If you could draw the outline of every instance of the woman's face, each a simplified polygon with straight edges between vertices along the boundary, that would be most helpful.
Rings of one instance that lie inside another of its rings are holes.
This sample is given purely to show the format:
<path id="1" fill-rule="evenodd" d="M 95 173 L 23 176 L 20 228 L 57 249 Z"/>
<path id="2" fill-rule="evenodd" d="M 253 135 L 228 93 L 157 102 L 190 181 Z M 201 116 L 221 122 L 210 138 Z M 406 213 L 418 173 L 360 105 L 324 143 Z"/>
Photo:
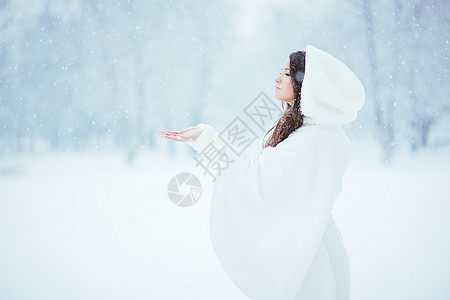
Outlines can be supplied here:
<path id="1" fill-rule="evenodd" d="M 290 60 L 291 59 L 287 58 L 282 67 L 280 75 L 275 78 L 276 83 L 275 87 L 274 96 L 277 99 L 288 102 L 289 104 L 293 105 L 295 96 L 294 92 L 294 88 L 291 81 L 290 72 Z"/>

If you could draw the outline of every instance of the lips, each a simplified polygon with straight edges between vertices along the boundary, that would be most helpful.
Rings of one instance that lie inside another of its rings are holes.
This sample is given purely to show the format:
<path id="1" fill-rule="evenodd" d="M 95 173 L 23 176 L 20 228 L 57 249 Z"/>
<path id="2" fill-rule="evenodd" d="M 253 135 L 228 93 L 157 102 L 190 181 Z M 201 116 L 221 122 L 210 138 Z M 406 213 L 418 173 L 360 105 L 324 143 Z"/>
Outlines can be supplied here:
<path id="1" fill-rule="evenodd" d="M 275 85 L 275 89 L 280 89 L 280 87 L 276 86 Z"/>

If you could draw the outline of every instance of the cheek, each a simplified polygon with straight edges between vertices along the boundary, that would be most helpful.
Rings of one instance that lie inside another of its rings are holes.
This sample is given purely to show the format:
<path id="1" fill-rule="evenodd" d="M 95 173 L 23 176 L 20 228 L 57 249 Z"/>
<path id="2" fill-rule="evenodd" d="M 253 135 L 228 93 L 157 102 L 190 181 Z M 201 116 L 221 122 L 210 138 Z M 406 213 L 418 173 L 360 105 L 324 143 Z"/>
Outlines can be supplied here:
<path id="1" fill-rule="evenodd" d="M 284 89 L 287 93 L 292 94 L 294 93 L 294 89 L 291 82 L 288 80 L 284 82 L 284 85 L 285 89 Z"/>

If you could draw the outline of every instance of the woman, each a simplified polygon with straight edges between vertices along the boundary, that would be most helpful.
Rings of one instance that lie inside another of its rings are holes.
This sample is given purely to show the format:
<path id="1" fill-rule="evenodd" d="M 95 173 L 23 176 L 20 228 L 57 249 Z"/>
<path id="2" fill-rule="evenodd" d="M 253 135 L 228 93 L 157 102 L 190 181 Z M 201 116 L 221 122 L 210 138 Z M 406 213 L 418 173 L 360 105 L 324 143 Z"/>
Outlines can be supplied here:
<path id="1" fill-rule="evenodd" d="M 215 182 L 211 206 L 210 225 L 210 237 L 218 258 L 230 278 L 250 299 L 312 299 L 316 300 L 349 299 L 350 287 L 349 264 L 345 247 L 339 230 L 331 214 L 335 199 L 342 188 L 342 181 L 349 157 L 350 143 L 340 124 L 353 121 L 364 102 L 364 90 L 359 80 L 343 63 L 327 53 L 312 46 L 307 46 L 305 50 L 292 53 L 282 66 L 282 71 L 276 80 L 274 96 L 288 106 L 276 124 L 266 134 L 274 130 L 263 147 L 245 151 Z M 186 142 L 199 152 L 211 142 L 224 145 L 216 130 L 209 125 L 201 124 L 181 131 L 160 132 L 162 137 L 176 141 Z"/>

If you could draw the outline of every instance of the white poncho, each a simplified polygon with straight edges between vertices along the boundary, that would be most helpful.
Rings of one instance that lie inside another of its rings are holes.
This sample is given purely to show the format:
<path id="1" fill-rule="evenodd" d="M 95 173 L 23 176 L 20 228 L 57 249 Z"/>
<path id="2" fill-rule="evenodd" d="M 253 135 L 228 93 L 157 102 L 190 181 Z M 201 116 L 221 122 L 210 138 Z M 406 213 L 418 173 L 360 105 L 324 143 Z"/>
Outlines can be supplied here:
<path id="1" fill-rule="evenodd" d="M 349 158 L 350 142 L 339 124 L 353 120 L 364 98 L 364 93 L 353 93 L 359 103 L 347 105 L 341 110 L 332 107 L 330 111 L 339 111 L 337 118 L 328 122 L 330 113 L 320 114 L 320 107 L 326 109 L 331 107 L 319 94 L 313 94 L 314 88 L 308 85 L 315 83 L 315 74 L 321 78 L 324 74 L 307 68 L 314 65 L 330 59 L 336 68 L 335 59 L 328 54 L 311 46 L 307 46 L 305 82 L 307 93 L 302 99 L 313 110 L 305 119 L 305 124 L 276 146 L 262 149 L 261 142 L 250 150 L 246 150 L 220 175 L 215 183 L 212 197 L 210 221 L 210 237 L 218 258 L 231 280 L 251 299 L 298 299 L 313 300 L 349 299 L 349 280 L 347 255 L 338 229 L 331 216 L 335 200 L 342 187 L 342 181 Z M 226 145 L 212 126 L 203 124 L 204 131 L 195 141 L 188 143 L 199 152 L 212 141 L 219 148 Z M 332 101 L 354 101 L 347 92 L 347 98 L 336 98 Z M 346 78 L 358 90 L 360 82 Z M 342 73 L 346 76 L 355 76 L 346 68 Z M 336 69 L 332 75 L 339 75 Z"/>

